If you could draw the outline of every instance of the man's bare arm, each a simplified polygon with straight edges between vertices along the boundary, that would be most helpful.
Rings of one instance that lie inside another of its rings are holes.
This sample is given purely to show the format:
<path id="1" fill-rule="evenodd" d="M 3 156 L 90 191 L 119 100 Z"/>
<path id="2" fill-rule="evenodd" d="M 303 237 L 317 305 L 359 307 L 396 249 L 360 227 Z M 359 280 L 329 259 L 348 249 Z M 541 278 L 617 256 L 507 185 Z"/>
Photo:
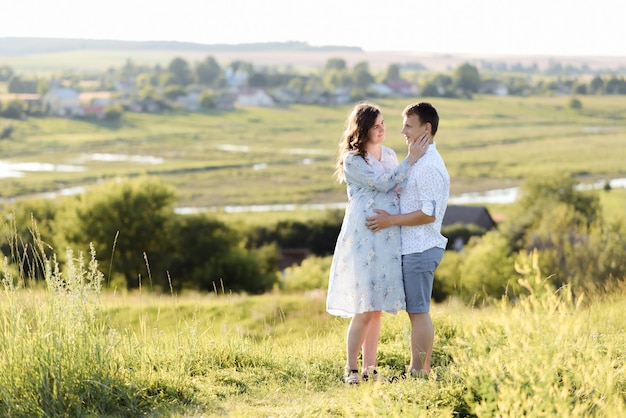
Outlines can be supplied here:
<path id="1" fill-rule="evenodd" d="M 415 226 L 422 225 L 434 222 L 437 218 L 426 214 L 420 210 L 419 210 L 404 214 L 392 215 L 385 211 L 377 209 L 373 211 L 378 215 L 366 218 L 366 226 L 371 230 L 376 231 L 396 225 L 401 226 Z"/>

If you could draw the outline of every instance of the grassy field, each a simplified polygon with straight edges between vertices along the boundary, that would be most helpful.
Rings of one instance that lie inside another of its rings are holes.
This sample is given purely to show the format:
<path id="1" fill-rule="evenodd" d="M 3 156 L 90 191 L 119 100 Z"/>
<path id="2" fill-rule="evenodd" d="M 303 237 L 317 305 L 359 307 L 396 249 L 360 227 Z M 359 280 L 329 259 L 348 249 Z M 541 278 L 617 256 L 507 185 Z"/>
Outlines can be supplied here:
<path id="1" fill-rule="evenodd" d="M 348 387 L 341 382 L 347 321 L 326 315 L 324 291 L 288 294 L 276 292 L 260 296 L 221 294 L 152 295 L 140 292 L 133 294 L 100 294 L 93 274 L 77 265 L 65 282 L 52 278 L 49 289 L 25 291 L 6 285 L 0 296 L 0 415 L 14 417 L 50 416 L 103 417 L 167 416 L 300 417 L 318 416 L 341 417 L 494 417 L 545 416 L 594 417 L 623 416 L 626 411 L 626 297 L 613 295 L 593 300 L 582 295 L 572 300 L 566 290 L 554 293 L 543 290 L 541 277 L 528 276 L 531 293 L 514 304 L 506 301 L 493 307 L 471 308 L 451 302 L 433 306 L 432 312 L 436 330 L 432 378 L 396 382 L 370 382 Z M 409 329 L 406 315 L 384 315 L 379 353 L 379 372 L 385 376 L 398 375 L 409 361 Z"/>
<path id="2" fill-rule="evenodd" d="M 0 142 L 4 162 L 17 163 L 32 162 L 80 166 L 84 171 L 27 172 L 22 178 L 6 178 L 0 196 L 5 199 L 79 186 L 88 187 L 106 178 L 135 176 L 145 174 L 157 176 L 177 190 L 180 207 L 217 207 L 237 205 L 291 203 L 307 204 L 345 201 L 345 188 L 331 178 L 337 145 L 349 107 L 298 106 L 283 108 L 241 108 L 231 112 L 155 115 L 127 113 L 119 124 L 50 118 L 19 121 L 0 120 L 0 126 L 12 124 L 15 129 L 11 137 Z M 515 186 L 531 175 L 549 175 L 560 170 L 575 174 L 582 182 L 626 176 L 626 97 L 582 97 L 583 110 L 573 110 L 568 107 L 569 97 L 485 97 L 468 100 L 438 99 L 432 101 L 442 116 L 437 142 L 452 177 L 452 194 Z M 386 143 L 403 156 L 405 145 L 400 133 L 400 112 L 408 100 L 379 100 L 388 126 Z"/>
<path id="3" fill-rule="evenodd" d="M 368 383 L 353 387 L 342 384 L 347 320 L 329 316 L 325 311 L 325 291 L 287 293 L 278 290 L 259 296 L 225 293 L 217 283 L 214 294 L 151 295 L 149 280 L 138 293 L 101 293 L 102 276 L 90 261 L 71 255 L 62 276 L 51 261 L 46 282 L 48 287 L 23 289 L 0 259 L 0 415 L 12 417 L 53 416 L 92 417 L 322 416 L 511 417 L 528 416 L 609 417 L 626 415 L 626 293 L 623 287 L 603 296 L 577 294 L 575 300 L 567 288 L 554 293 L 543 286 L 546 279 L 528 265 L 521 266 L 529 295 L 483 307 L 470 307 L 454 300 L 432 306 L 436 332 L 432 379 Z M 58 119 L 30 119 L 15 123 L 15 137 L 0 142 L 4 161 L 84 165 L 83 172 L 27 173 L 24 177 L 3 179 L 2 198 L 94 184 L 102 179 L 153 174 L 177 189 L 180 206 L 216 206 L 244 204 L 337 202 L 345 199 L 345 189 L 331 179 L 335 149 L 348 108 L 296 106 L 284 109 L 239 109 L 233 113 L 149 115 L 127 114 L 120 126 Z M 453 177 L 453 193 L 516 185 L 528 176 L 565 169 L 585 181 L 624 176 L 626 98 L 583 98 L 583 111 L 569 110 L 566 98 L 477 98 L 473 100 L 436 100 L 442 116 L 439 146 Z M 409 361 L 409 329 L 406 315 L 384 315 L 379 354 L 379 372 L 385 376 L 398 375 Z M 401 153 L 400 114 L 404 101 L 381 101 L 389 126 L 387 143 Z M 606 216 L 624 216 L 626 189 L 599 193 Z M 285 211 L 259 216 L 216 213 L 236 223 L 270 222 L 287 216 Z M 163 162 L 103 161 L 97 155 L 157 157 Z M 300 211 L 294 215 L 304 220 L 328 215 L 322 211 Z M 508 213 L 508 205 L 491 205 L 490 211 Z"/>

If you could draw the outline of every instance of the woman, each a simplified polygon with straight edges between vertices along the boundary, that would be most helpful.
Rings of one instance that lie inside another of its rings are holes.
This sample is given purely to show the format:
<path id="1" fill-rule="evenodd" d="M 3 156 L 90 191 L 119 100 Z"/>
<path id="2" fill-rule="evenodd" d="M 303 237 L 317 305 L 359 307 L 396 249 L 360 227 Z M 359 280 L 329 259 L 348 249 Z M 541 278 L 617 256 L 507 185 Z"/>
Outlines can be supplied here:
<path id="1" fill-rule="evenodd" d="M 405 308 L 405 298 L 402 279 L 400 237 L 399 227 L 391 227 L 379 232 L 373 232 L 366 227 L 366 218 L 375 214 L 373 209 L 381 209 L 394 214 L 399 213 L 399 198 L 396 187 L 406 179 L 410 168 L 426 150 L 425 137 L 409 145 L 408 157 L 399 165 L 395 151 L 381 144 L 385 138 L 385 126 L 383 116 L 379 108 L 371 103 L 358 103 L 349 114 L 341 143 L 335 173 L 339 181 L 347 184 L 348 203 L 331 265 L 327 301 L 327 312 L 333 315 L 352 318 L 347 333 L 347 361 L 344 382 L 352 384 L 359 384 L 358 358 L 361 348 L 363 357 L 363 372 L 361 377 L 365 380 L 375 373 L 377 349 L 380 329 L 381 311 L 394 313 Z"/>

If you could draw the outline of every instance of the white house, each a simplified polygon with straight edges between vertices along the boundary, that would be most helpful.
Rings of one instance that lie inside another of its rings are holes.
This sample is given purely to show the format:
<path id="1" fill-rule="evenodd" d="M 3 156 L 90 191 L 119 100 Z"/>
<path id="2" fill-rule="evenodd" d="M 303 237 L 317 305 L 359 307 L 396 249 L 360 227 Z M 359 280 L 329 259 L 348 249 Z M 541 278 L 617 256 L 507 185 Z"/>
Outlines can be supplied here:
<path id="1" fill-rule="evenodd" d="M 479 87 L 478 92 L 482 94 L 492 94 L 498 96 L 508 96 L 508 87 L 502 82 L 495 80 L 484 80 Z"/>
<path id="2" fill-rule="evenodd" d="M 387 85 L 383 84 L 376 83 L 372 84 L 368 87 L 368 88 L 377 94 L 383 96 L 389 96 L 393 94 L 394 93 L 392 89 Z"/>
<path id="3" fill-rule="evenodd" d="M 239 91 L 236 102 L 237 105 L 243 106 L 266 107 L 271 107 L 275 106 L 275 102 L 273 98 L 262 89 L 247 88 Z"/>
<path id="4" fill-rule="evenodd" d="M 229 87 L 236 87 L 234 88 L 240 87 L 246 84 L 248 79 L 248 74 L 240 70 L 236 71 L 229 67 L 224 70 L 224 75 L 226 82 Z"/>
<path id="5" fill-rule="evenodd" d="M 180 96 L 176 98 L 175 103 L 190 111 L 194 111 L 194 112 L 199 110 L 201 106 L 200 101 L 200 93 L 195 91 L 191 92 L 184 96 Z"/>
<path id="6" fill-rule="evenodd" d="M 402 80 L 395 80 L 387 82 L 387 85 L 392 91 L 393 94 L 399 95 L 405 97 L 414 97 L 419 94 L 419 90 L 417 84 L 408 81 Z"/>
<path id="7" fill-rule="evenodd" d="M 79 99 L 79 94 L 74 90 L 68 88 L 56 87 L 47 92 L 42 99 L 43 108 L 49 113 L 59 116 L 71 116 L 82 115 L 82 106 Z"/>
<path id="8" fill-rule="evenodd" d="M 108 91 L 96 91 L 94 92 L 81 92 L 79 95 L 79 99 L 82 104 L 97 106 L 103 106 L 105 107 L 112 104 L 112 93 Z"/>

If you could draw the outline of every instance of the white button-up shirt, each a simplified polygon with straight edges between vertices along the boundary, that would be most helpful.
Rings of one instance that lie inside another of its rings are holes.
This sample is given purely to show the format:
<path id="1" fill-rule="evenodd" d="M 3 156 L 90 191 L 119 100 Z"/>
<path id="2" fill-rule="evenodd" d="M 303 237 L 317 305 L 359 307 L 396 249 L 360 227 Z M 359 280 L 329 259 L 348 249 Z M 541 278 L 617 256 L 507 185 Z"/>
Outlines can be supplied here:
<path id="1" fill-rule="evenodd" d="M 441 235 L 441 227 L 449 196 L 450 186 L 450 178 L 445 164 L 434 143 L 429 145 L 427 152 L 423 155 L 411 169 L 408 180 L 403 186 L 400 196 L 400 211 L 404 214 L 419 210 L 428 215 L 435 217 L 435 222 L 416 226 L 401 226 L 402 254 L 420 253 L 435 247 L 446 249 L 447 238 Z"/>

